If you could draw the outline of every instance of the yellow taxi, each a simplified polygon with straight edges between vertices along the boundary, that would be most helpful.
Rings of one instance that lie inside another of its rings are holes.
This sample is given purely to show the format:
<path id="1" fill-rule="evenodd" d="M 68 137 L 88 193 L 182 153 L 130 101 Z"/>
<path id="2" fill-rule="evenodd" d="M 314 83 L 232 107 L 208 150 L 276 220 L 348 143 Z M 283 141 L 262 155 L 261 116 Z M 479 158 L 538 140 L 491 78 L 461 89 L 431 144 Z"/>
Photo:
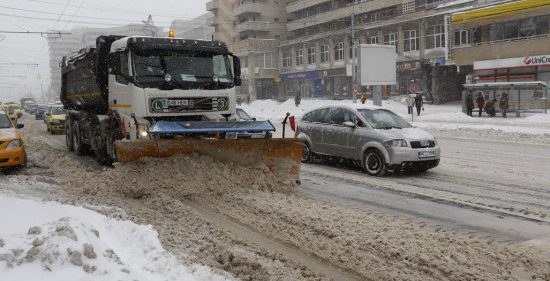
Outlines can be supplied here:
<path id="1" fill-rule="evenodd" d="M 66 114 L 64 109 L 62 105 L 50 105 L 47 110 L 45 116 L 44 122 L 45 122 L 47 127 L 47 131 L 51 134 L 58 132 L 65 132 L 65 124 Z"/>
<path id="2" fill-rule="evenodd" d="M 0 110 L 0 168 L 15 167 L 22 167 L 26 166 L 27 162 L 27 158 L 24 143 L 20 134 L 17 130 L 24 127 L 23 124 L 15 125 L 15 123 L 12 123 L 10 119 L 5 112 Z"/>
<path id="3" fill-rule="evenodd" d="M 3 104 L 1 105 L 0 106 L 0 111 L 3 111 L 5 115 L 6 114 L 9 119 L 13 124 L 17 124 L 18 117 L 16 112 L 15 111 L 14 107 L 10 104 Z"/>

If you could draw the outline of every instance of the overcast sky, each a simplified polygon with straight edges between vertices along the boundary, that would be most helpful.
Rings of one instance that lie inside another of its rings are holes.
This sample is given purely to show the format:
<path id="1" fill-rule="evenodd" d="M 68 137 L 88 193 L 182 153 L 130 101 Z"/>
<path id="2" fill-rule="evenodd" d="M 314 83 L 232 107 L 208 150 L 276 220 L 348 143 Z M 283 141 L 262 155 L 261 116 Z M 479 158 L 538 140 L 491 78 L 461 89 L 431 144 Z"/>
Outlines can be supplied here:
<path id="1" fill-rule="evenodd" d="M 207 0 L 0 0 L 0 31 L 46 31 L 52 29 L 68 30 L 75 26 L 109 27 L 115 25 L 122 25 L 130 23 L 138 23 L 147 19 L 147 15 L 151 14 L 156 25 L 167 28 L 175 18 L 188 19 L 207 13 L 205 7 Z M 46 89 L 49 82 L 48 51 L 46 40 L 39 35 L 15 34 L 8 34 L 0 33 L 0 101 L 13 100 L 19 100 L 14 95 L 21 92 L 32 92 L 36 96 L 40 91 L 40 82 Z M 4 63 L 20 63 L 39 64 L 39 67 L 17 66 L 5 65 Z"/>

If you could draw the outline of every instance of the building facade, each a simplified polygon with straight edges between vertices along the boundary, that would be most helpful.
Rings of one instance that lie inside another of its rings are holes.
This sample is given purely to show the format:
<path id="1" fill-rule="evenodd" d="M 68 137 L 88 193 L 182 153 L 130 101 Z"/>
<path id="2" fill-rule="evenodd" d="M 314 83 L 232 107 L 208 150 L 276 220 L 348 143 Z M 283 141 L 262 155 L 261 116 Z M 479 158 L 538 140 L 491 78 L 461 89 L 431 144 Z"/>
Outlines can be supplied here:
<path id="1" fill-rule="evenodd" d="M 215 14 L 216 19 L 210 22 L 215 26 L 217 38 L 229 44 L 230 48 L 241 60 L 243 84 L 239 89 L 238 94 L 243 97 L 249 96 L 253 99 L 259 99 L 276 98 L 279 94 L 279 54 L 278 50 L 279 42 L 286 38 L 286 12 L 285 8 L 286 0 L 242 0 L 236 1 L 214 0 L 207 3 L 207 8 Z"/>
<path id="2" fill-rule="evenodd" d="M 169 29 L 173 30 L 178 38 L 210 40 L 213 38 L 215 30 L 214 27 L 208 25 L 208 21 L 215 17 L 212 13 L 207 13 L 193 19 L 187 20 L 179 19 L 173 20 Z"/>
<path id="3" fill-rule="evenodd" d="M 160 29 L 152 24 L 131 24 L 123 26 L 110 28 L 76 28 L 68 31 L 70 34 L 59 36 L 61 37 L 51 37 L 47 39 L 49 51 L 50 81 L 50 90 L 58 99 L 61 86 L 61 69 L 59 65 L 63 56 L 69 56 L 76 53 L 84 48 L 93 48 L 96 44 L 96 38 L 101 35 L 132 35 L 155 36 L 160 35 L 161 31 Z"/>

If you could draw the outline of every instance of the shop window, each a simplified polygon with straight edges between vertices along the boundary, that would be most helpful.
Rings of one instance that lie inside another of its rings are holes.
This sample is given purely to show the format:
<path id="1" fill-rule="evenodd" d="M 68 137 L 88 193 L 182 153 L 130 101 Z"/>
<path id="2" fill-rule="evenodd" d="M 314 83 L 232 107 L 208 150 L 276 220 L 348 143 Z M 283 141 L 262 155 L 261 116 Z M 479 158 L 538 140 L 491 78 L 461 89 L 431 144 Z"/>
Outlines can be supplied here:
<path id="1" fill-rule="evenodd" d="M 334 45 L 334 60 L 336 61 L 340 61 L 344 60 L 344 42 L 339 42 Z"/>
<path id="2" fill-rule="evenodd" d="M 321 50 L 320 55 L 321 53 L 321 63 L 325 63 L 330 61 L 330 58 L 329 45 L 321 45 Z"/>
<path id="3" fill-rule="evenodd" d="M 315 47 L 311 47 L 309 48 L 308 49 L 308 64 L 312 65 L 316 64 L 316 49 Z"/>
<path id="4" fill-rule="evenodd" d="M 408 30 L 404 31 L 404 52 L 420 50 L 419 49 L 419 41 L 418 34 L 417 30 Z"/>
<path id="5" fill-rule="evenodd" d="M 300 66 L 303 65 L 303 50 L 301 49 L 297 50 L 296 51 L 296 58 L 295 56 L 296 62 L 296 66 Z"/>

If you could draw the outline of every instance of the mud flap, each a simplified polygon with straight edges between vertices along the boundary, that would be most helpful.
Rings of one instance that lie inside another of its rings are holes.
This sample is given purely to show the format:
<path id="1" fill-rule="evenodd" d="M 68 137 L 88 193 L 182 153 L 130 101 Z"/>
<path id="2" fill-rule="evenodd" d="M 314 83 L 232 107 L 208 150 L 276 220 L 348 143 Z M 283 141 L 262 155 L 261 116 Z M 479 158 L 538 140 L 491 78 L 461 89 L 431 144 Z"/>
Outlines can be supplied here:
<path id="1" fill-rule="evenodd" d="M 294 182 L 299 182 L 300 166 L 304 143 L 303 139 L 241 139 L 237 140 L 219 139 L 203 139 L 195 138 L 178 137 L 170 139 L 126 141 L 119 141 L 115 142 L 118 161 L 123 162 L 135 161 L 143 157 L 169 157 L 176 154 L 191 154 L 195 153 L 204 155 L 208 155 L 215 159 L 226 162 L 232 162 L 238 165 L 264 169 L 278 176 L 286 177 Z"/>

